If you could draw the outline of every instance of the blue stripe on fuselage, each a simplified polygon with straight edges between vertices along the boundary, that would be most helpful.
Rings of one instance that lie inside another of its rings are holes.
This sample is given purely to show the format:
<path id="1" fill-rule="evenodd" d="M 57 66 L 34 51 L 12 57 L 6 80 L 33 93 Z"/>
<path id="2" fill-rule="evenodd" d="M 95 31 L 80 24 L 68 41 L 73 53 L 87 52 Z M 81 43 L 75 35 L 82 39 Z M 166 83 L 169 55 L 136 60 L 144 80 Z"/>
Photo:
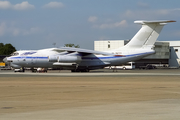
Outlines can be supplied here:
<path id="1" fill-rule="evenodd" d="M 20 56 L 18 57 L 10 57 L 10 59 L 48 59 L 48 57 L 37 57 L 39 56 L 35 57 L 25 56 L 27 57 L 23 56 L 24 57 Z"/>

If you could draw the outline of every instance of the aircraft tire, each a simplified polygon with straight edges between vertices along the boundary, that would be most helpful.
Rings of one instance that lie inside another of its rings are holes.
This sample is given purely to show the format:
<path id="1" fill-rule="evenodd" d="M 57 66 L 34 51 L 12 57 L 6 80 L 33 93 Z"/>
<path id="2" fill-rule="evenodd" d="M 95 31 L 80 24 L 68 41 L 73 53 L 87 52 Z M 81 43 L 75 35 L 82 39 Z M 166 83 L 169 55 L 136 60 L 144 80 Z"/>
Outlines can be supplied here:
<path id="1" fill-rule="evenodd" d="M 81 72 L 89 72 L 89 69 L 83 69 L 85 70 L 81 70 Z"/>
<path id="2" fill-rule="evenodd" d="M 75 70 L 71 70 L 71 72 L 81 72 L 81 71 L 77 69 Z"/>
<path id="3" fill-rule="evenodd" d="M 76 70 L 71 70 L 71 72 L 89 72 L 89 69 L 80 70 L 78 69 Z"/>

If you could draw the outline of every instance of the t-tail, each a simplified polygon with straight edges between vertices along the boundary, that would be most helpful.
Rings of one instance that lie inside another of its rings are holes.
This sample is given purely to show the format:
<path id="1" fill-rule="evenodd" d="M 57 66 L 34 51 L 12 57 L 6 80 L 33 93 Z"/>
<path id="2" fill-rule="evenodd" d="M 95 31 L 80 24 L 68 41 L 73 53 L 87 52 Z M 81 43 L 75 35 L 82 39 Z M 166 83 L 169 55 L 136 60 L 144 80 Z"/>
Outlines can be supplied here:
<path id="1" fill-rule="evenodd" d="M 161 31 L 164 26 L 165 25 L 170 22 L 175 22 L 177 21 L 169 20 L 164 20 L 162 21 L 136 21 L 133 23 L 137 23 L 142 25 L 142 27 L 130 41 L 129 43 L 124 46 L 124 48 L 130 49 L 128 48 L 147 48 L 152 49 L 154 46 L 154 44 L 158 37 Z"/>

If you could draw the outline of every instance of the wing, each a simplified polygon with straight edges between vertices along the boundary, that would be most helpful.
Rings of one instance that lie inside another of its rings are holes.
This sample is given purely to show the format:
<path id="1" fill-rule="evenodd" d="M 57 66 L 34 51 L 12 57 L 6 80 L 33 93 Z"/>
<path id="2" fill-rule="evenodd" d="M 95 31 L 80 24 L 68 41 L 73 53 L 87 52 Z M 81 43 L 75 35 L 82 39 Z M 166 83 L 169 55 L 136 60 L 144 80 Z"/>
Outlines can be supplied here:
<path id="1" fill-rule="evenodd" d="M 114 55 L 114 54 L 106 52 L 97 51 L 85 49 L 78 48 L 66 47 L 62 47 L 60 48 L 56 48 L 53 50 L 59 52 L 66 51 L 70 53 L 73 52 L 77 52 L 84 55 L 92 54 L 96 54 L 109 55 Z"/>

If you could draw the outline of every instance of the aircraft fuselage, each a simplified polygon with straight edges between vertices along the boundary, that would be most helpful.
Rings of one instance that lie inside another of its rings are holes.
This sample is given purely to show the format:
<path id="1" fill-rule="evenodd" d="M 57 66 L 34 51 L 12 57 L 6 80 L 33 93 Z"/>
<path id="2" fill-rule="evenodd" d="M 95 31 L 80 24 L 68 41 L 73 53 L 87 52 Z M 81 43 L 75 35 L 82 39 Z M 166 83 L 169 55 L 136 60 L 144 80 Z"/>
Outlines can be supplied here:
<path id="1" fill-rule="evenodd" d="M 89 69 L 89 70 L 101 68 L 108 66 L 115 66 L 120 65 L 127 62 L 136 60 L 146 56 L 154 53 L 154 50 L 142 50 L 134 50 L 134 53 L 128 54 L 128 50 L 127 50 L 124 52 L 118 52 L 122 54 L 120 54 L 108 55 L 101 55 L 91 54 L 83 56 L 82 55 L 77 53 L 76 54 L 68 53 L 70 54 L 69 56 L 67 52 L 57 55 L 57 54 L 55 51 L 54 53 L 52 52 L 48 53 L 46 49 L 45 48 L 44 52 L 41 51 L 41 53 L 46 53 L 47 54 L 40 54 L 39 51 L 32 51 L 34 52 L 28 51 L 24 51 L 26 52 L 20 51 L 18 56 L 11 56 L 7 58 L 7 61 L 9 61 L 12 67 L 17 68 L 27 67 L 32 68 L 36 68 L 40 67 L 45 68 L 54 68 L 71 69 L 69 70 L 78 69 Z M 55 56 L 54 62 L 50 60 L 50 56 Z M 75 59 L 77 56 L 81 58 L 80 59 L 79 61 L 75 61 Z M 60 57 L 64 58 L 65 60 L 60 60 L 59 61 Z M 65 59 L 65 56 L 66 57 L 68 58 Z"/>

